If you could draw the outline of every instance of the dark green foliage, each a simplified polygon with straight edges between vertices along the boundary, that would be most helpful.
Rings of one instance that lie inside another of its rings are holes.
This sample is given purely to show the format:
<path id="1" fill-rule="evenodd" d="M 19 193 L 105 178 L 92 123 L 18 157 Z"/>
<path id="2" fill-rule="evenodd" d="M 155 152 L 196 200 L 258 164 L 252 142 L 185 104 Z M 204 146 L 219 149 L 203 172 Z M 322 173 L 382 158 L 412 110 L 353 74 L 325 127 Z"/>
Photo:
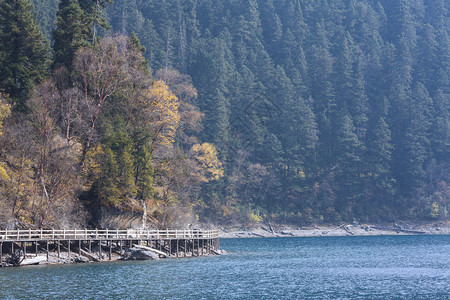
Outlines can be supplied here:
<path id="1" fill-rule="evenodd" d="M 51 35 L 55 25 L 57 17 L 56 15 L 58 10 L 58 4 L 61 2 L 58 0 L 31 0 L 31 2 L 34 6 L 35 10 L 37 14 L 37 19 L 41 26 L 42 30 L 44 34 L 48 40 L 53 40 Z"/>
<path id="2" fill-rule="evenodd" d="M 166 67 L 176 68 L 191 75 L 199 94 L 194 104 L 204 113 L 204 129 L 199 137 L 216 145 L 226 168 L 223 180 L 205 185 L 201 195 L 207 208 L 202 217 L 223 222 L 243 221 L 245 215 L 257 211 L 267 219 L 290 222 L 391 219 L 401 217 L 428 218 L 432 207 L 440 209 L 438 215 L 442 217 L 449 208 L 448 190 L 450 170 L 449 135 L 450 56 L 448 1 L 367 0 L 355 1 L 331 0 L 252 0 L 240 1 L 212 0 L 196 1 L 192 0 L 132 1 L 119 0 L 107 7 L 105 15 L 115 32 L 137 35 L 131 39 L 138 48 L 142 42 L 151 72 Z M 134 195 L 152 194 L 150 150 L 142 146 L 138 152 L 127 154 L 113 149 L 105 154 L 105 164 L 111 171 L 135 176 L 134 185 L 123 179 L 107 183 L 122 194 L 124 185 Z M 86 18 L 87 41 L 92 42 L 96 31 L 106 24 L 99 13 L 109 1 L 78 0 Z M 138 143 L 132 130 L 118 128 Z M 39 11 L 39 15 L 51 20 L 51 12 Z M 132 165 L 133 173 L 122 173 Z"/>
<path id="3" fill-rule="evenodd" d="M 26 0 L 4 0 L 0 2 L 0 91 L 10 97 L 17 105 L 17 110 L 26 110 L 26 104 L 34 85 L 42 81 L 48 76 L 49 66 L 49 49 L 48 44 L 41 32 L 33 11 L 33 6 Z"/>
<path id="4" fill-rule="evenodd" d="M 79 5 L 77 0 L 62 0 L 59 5 L 57 16 L 56 28 L 53 33 L 54 45 L 53 44 L 54 54 L 54 69 L 64 65 L 70 72 L 72 69 L 72 64 L 76 51 L 81 48 L 88 45 L 88 36 L 89 32 L 88 27 L 88 22 L 83 11 Z"/>

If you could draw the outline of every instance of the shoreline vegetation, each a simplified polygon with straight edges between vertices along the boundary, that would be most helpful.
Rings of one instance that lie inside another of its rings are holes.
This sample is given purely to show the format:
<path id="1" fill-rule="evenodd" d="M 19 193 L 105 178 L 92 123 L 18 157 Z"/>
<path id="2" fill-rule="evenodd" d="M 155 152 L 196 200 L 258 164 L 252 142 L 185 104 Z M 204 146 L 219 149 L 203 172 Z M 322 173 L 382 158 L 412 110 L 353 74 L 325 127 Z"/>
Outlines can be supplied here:
<path id="1" fill-rule="evenodd" d="M 351 224 L 345 223 L 338 225 L 329 224 L 325 225 L 311 225 L 302 227 L 290 225 L 281 225 L 265 224 L 250 228 L 219 228 L 219 238 L 223 239 L 232 238 L 246 238 L 279 237 L 318 237 L 341 236 L 370 236 L 393 235 L 443 235 L 450 234 L 450 221 L 444 221 L 442 222 L 403 222 L 391 223 L 369 224 L 355 222 Z"/>

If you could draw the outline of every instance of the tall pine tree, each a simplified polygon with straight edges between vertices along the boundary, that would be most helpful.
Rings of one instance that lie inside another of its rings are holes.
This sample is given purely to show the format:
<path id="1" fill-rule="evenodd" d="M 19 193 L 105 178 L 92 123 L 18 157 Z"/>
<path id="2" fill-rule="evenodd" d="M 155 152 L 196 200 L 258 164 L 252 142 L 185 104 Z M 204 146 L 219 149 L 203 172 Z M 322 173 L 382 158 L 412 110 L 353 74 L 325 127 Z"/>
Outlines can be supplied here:
<path id="1" fill-rule="evenodd" d="M 59 5 L 57 16 L 56 28 L 53 33 L 54 45 L 53 47 L 54 51 L 54 63 L 53 67 L 57 68 L 64 65 L 70 72 L 72 69 L 72 64 L 76 51 L 80 48 L 88 45 L 88 37 L 89 31 L 87 26 L 88 22 L 83 11 L 80 6 L 77 0 L 62 0 Z"/>
<path id="2" fill-rule="evenodd" d="M 33 13 L 33 7 L 28 0 L 5 0 L 0 2 L 0 91 L 9 96 L 17 105 L 17 109 L 22 111 L 26 110 L 26 102 L 34 86 L 48 76 L 49 64 L 49 48 L 47 43 L 41 32 L 38 24 Z"/>

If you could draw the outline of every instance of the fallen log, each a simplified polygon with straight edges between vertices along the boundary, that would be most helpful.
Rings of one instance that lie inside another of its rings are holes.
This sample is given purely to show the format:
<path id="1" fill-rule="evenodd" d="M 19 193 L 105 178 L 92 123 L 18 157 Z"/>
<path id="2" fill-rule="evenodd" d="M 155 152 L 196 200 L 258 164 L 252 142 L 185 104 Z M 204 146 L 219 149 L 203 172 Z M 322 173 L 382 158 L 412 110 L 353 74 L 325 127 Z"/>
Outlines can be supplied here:
<path id="1" fill-rule="evenodd" d="M 47 260 L 46 254 L 45 256 L 39 256 L 31 258 L 27 258 L 23 259 L 21 263 L 20 264 L 21 266 L 28 265 L 36 265 Z"/>
<path id="2" fill-rule="evenodd" d="M 165 253 L 156 249 L 150 247 L 139 245 L 133 245 L 133 247 L 146 250 L 151 251 L 157 254 L 162 255 L 166 257 L 169 257 L 168 254 Z"/>
<path id="3" fill-rule="evenodd" d="M 343 228 L 347 233 L 351 235 L 356 235 L 351 231 L 350 230 L 347 226 L 343 226 Z"/>
<path id="4" fill-rule="evenodd" d="M 92 260 L 96 262 L 98 262 L 102 261 L 90 253 L 82 249 L 80 251 L 82 255 L 87 257 Z"/>

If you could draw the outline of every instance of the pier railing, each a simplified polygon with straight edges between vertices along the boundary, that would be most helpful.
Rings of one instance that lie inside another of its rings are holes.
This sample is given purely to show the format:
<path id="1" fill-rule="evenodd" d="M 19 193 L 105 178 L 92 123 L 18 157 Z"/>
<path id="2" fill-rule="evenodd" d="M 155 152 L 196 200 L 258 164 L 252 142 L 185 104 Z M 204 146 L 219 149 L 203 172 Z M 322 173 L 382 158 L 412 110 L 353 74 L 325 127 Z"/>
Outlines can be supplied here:
<path id="1" fill-rule="evenodd" d="M 54 240 L 128 240 L 132 239 L 139 240 L 149 240 L 154 239 L 159 240 L 182 239 L 213 239 L 218 238 L 218 230 L 199 230 L 195 229 L 191 230 L 169 230 L 149 230 L 131 229 L 121 230 L 117 229 L 113 230 L 109 229 L 103 230 L 97 230 L 75 229 L 71 230 L 65 229 L 53 229 L 49 230 L 45 229 L 39 230 L 0 230 L 0 242 L 17 241 L 31 241 Z"/>

